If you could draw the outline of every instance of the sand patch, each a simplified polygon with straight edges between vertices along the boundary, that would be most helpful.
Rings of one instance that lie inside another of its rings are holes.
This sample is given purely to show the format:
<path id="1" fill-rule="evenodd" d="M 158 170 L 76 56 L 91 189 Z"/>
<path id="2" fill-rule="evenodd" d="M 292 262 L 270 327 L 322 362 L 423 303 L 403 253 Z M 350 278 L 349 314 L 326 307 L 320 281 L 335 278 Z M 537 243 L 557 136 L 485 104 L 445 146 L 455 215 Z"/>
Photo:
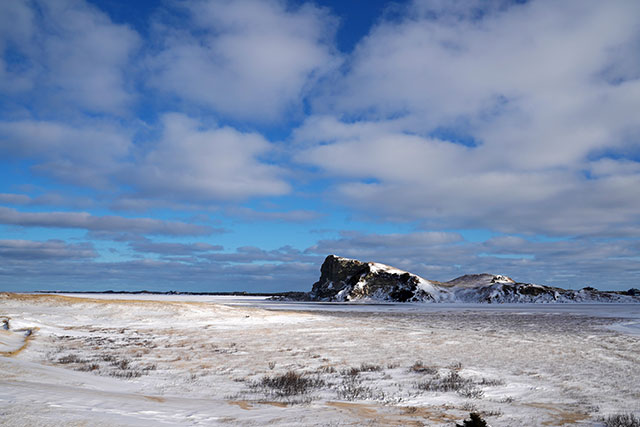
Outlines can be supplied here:
<path id="1" fill-rule="evenodd" d="M 435 409 L 422 407 L 387 407 L 373 404 L 333 401 L 327 402 L 327 406 L 333 407 L 348 412 L 350 416 L 354 417 L 383 426 L 424 426 L 426 421 L 441 423 L 454 422 L 460 418 Z"/>
<path id="2" fill-rule="evenodd" d="M 567 406 L 561 407 L 561 406 L 543 403 L 529 403 L 524 405 L 526 406 L 546 410 L 552 419 L 542 422 L 542 425 L 551 426 L 558 426 L 570 424 L 577 424 L 591 417 L 583 412 L 579 412 Z"/>

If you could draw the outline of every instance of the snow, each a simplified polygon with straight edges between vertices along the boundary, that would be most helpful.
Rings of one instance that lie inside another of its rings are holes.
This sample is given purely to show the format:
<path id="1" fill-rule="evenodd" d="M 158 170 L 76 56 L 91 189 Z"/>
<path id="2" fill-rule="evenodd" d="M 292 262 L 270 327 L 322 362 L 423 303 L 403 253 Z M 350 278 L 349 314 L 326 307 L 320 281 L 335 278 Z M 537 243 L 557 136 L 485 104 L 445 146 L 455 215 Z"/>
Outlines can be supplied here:
<path id="1" fill-rule="evenodd" d="M 422 290 L 428 294 L 432 295 L 436 301 L 440 301 L 445 300 L 449 298 L 449 292 L 441 290 L 437 290 L 431 282 L 420 277 L 418 277 L 418 287 Z"/>
<path id="2" fill-rule="evenodd" d="M 27 336 L 23 333 L 0 330 L 0 354 L 11 353 L 18 351 L 22 348 L 25 343 Z"/>
<path id="3" fill-rule="evenodd" d="M 394 304 L 282 302 L 248 297 L 191 296 L 169 295 L 22 295 L 0 294 L 0 319 L 8 318 L 13 340 L 20 329 L 35 330 L 25 349 L 12 357 L 0 356 L 0 424 L 11 426 L 34 425 L 335 425 L 452 425 L 466 417 L 471 410 L 484 411 L 491 425 L 593 425 L 600 416 L 620 412 L 640 412 L 637 390 L 640 379 L 640 336 L 632 333 L 640 323 L 640 305 L 636 304 Z M 302 396 L 278 397 L 251 386 L 265 376 L 281 374 L 291 370 L 320 378 L 327 384 Z M 433 376 L 410 368 L 419 360 L 443 377 L 454 371 L 483 392 L 479 398 L 466 397 L 455 392 L 423 391 L 416 386 Z M 380 368 L 356 374 L 358 385 L 369 392 L 355 400 L 341 399 L 337 392 L 349 377 L 341 372 L 364 363 Z M 111 376 L 126 371 L 114 366 L 110 360 L 127 361 L 131 371 L 155 366 L 138 377 Z M 92 363 L 100 365 L 92 371 L 78 371 Z M 73 355 L 83 362 L 60 363 Z"/>
<path id="4" fill-rule="evenodd" d="M 371 272 L 374 273 L 380 272 L 380 271 L 392 274 L 402 275 L 407 273 L 407 272 L 384 264 L 372 262 L 366 263 L 369 267 Z"/>
<path id="5" fill-rule="evenodd" d="M 502 275 L 495 275 L 494 277 L 494 281 L 497 283 L 514 283 L 514 281 L 510 278 L 506 276 Z"/>

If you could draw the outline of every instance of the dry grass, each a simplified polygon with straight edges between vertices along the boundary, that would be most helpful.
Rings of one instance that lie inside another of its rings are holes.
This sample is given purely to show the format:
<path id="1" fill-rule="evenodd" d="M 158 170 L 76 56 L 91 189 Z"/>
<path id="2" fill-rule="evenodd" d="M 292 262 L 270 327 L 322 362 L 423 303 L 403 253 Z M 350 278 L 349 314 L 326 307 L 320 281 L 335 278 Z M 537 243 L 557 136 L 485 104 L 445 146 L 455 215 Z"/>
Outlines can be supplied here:
<path id="1" fill-rule="evenodd" d="M 418 360 L 410 367 L 410 371 L 425 374 L 431 375 L 435 375 L 438 373 L 438 369 L 435 367 L 431 366 L 427 366 L 424 364 L 422 360 Z"/>
<path id="2" fill-rule="evenodd" d="M 629 413 L 623 414 L 616 414 L 605 417 L 603 420 L 605 427 L 640 427 L 640 419 L 633 414 Z"/>
<path id="3" fill-rule="evenodd" d="M 264 376 L 261 380 L 256 383 L 252 384 L 252 388 L 259 388 L 271 394 L 281 397 L 285 397 L 306 394 L 313 390 L 323 387 L 325 383 L 323 380 L 316 376 L 311 377 L 294 371 L 288 371 L 282 375 Z"/>

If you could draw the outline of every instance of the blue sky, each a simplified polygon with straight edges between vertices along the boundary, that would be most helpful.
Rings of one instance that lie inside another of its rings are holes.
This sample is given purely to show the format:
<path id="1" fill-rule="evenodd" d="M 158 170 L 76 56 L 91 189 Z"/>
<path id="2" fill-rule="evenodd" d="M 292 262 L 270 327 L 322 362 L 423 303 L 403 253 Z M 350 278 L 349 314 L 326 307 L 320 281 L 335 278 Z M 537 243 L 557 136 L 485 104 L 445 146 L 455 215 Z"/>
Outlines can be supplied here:
<path id="1" fill-rule="evenodd" d="M 254 291 L 309 290 L 326 255 L 335 254 L 394 265 L 433 280 L 449 280 L 462 274 L 485 272 L 508 275 L 517 280 L 573 288 L 627 289 L 640 286 L 640 26 L 640 4 L 632 1 L 363 1 L 214 1 L 19 0 L 0 3 L 0 290 L 119 290 Z"/>

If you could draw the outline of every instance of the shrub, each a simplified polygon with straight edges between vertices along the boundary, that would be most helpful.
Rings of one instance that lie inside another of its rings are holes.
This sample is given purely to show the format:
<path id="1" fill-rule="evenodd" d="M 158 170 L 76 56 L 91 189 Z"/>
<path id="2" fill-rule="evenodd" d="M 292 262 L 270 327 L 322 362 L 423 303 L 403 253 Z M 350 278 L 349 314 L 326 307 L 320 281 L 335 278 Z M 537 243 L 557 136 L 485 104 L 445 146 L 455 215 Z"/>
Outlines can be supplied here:
<path id="1" fill-rule="evenodd" d="M 449 367 L 451 370 L 460 371 L 462 368 L 462 363 L 460 362 L 456 362 L 449 366 Z"/>
<path id="2" fill-rule="evenodd" d="M 488 379 L 483 377 L 481 381 L 477 384 L 479 385 L 486 386 L 500 386 L 505 384 L 506 383 L 502 380 L 498 379 Z"/>
<path id="3" fill-rule="evenodd" d="M 111 364 L 116 367 L 122 370 L 125 370 L 129 368 L 130 362 L 128 359 L 123 359 L 121 360 L 113 360 Z"/>
<path id="4" fill-rule="evenodd" d="M 363 363 L 360 366 L 359 370 L 362 372 L 378 372 L 382 370 L 382 367 L 379 365 Z"/>
<path id="5" fill-rule="evenodd" d="M 113 377 L 126 379 L 135 378 L 142 376 L 142 372 L 138 370 L 124 370 L 120 371 L 113 371 L 108 374 Z"/>
<path id="6" fill-rule="evenodd" d="M 371 388 L 367 387 L 361 385 L 361 380 L 356 376 L 346 376 L 342 381 L 341 385 L 337 388 L 337 394 L 339 399 L 348 401 L 369 399 L 373 397 L 373 392 Z"/>
<path id="7" fill-rule="evenodd" d="M 410 371 L 432 375 L 436 375 L 438 373 L 438 369 L 434 367 L 429 366 L 425 366 L 423 362 L 420 360 L 418 360 L 411 366 Z"/>
<path id="8" fill-rule="evenodd" d="M 359 375 L 361 371 L 359 368 L 355 367 L 349 367 L 351 368 L 343 369 L 340 373 L 344 376 L 355 376 Z"/>
<path id="9" fill-rule="evenodd" d="M 640 419 L 633 414 L 629 413 L 630 414 L 617 414 L 611 415 L 607 417 L 603 420 L 605 427 L 640 427 Z"/>
<path id="10" fill-rule="evenodd" d="M 463 378 L 456 371 L 450 371 L 449 375 L 443 378 L 435 378 L 418 384 L 418 388 L 422 390 L 431 391 L 447 392 L 460 390 L 473 383 L 471 380 Z"/>
<path id="11" fill-rule="evenodd" d="M 80 358 L 76 355 L 70 354 L 72 355 L 68 355 L 58 358 L 57 362 L 61 364 L 80 363 L 86 363 L 87 361 L 83 359 Z"/>
<path id="12" fill-rule="evenodd" d="M 77 368 L 78 371 L 89 372 L 98 370 L 101 367 L 97 364 L 94 363 L 90 364 L 84 364 Z"/>
<path id="13" fill-rule="evenodd" d="M 113 355 L 107 354 L 103 354 L 102 356 L 101 354 L 101 359 L 106 362 L 115 362 L 116 360 L 116 359 Z"/>
<path id="14" fill-rule="evenodd" d="M 317 372 L 325 374 L 329 373 L 327 374 L 335 373 L 336 371 L 335 367 L 329 365 L 325 365 L 318 368 Z"/>
<path id="15" fill-rule="evenodd" d="M 479 414 L 475 413 L 470 413 L 470 418 L 469 420 L 465 420 L 464 419 L 463 424 L 456 424 L 456 427 L 488 427 L 488 425 L 485 420 L 482 419 Z"/>
<path id="16" fill-rule="evenodd" d="M 480 389 L 476 388 L 472 386 L 467 386 L 457 391 L 459 395 L 467 398 L 480 399 L 484 396 L 484 391 Z"/>
<path id="17" fill-rule="evenodd" d="M 324 385 L 324 381 L 318 378 L 310 378 L 294 371 L 289 371 L 284 374 L 273 376 L 266 376 L 261 379 L 257 385 L 265 389 L 269 389 L 279 396 L 290 396 L 308 393 L 311 389 L 321 387 Z"/>

